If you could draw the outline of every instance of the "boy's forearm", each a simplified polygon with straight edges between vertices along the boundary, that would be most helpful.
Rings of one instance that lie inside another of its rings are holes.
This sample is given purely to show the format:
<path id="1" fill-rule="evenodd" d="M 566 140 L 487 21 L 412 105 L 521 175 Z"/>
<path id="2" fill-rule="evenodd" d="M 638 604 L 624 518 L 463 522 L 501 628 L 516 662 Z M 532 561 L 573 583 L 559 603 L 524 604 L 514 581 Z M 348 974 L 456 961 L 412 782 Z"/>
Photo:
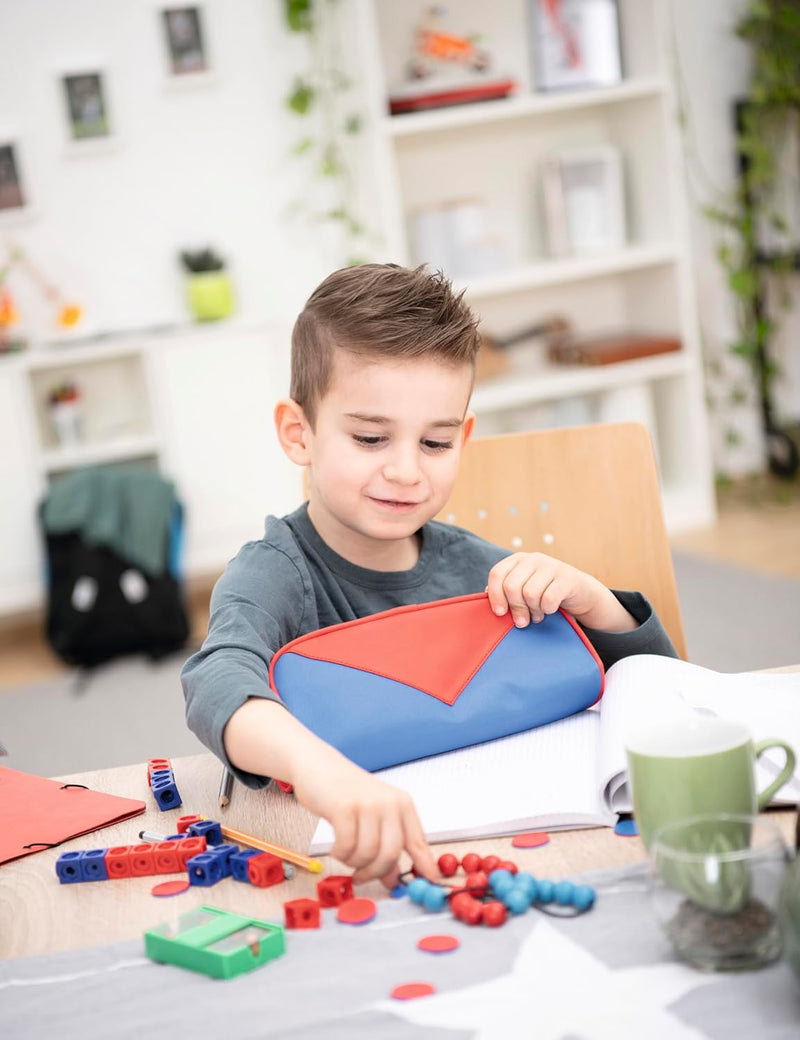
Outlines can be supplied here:
<path id="1" fill-rule="evenodd" d="M 307 729 L 281 703 L 262 697 L 251 697 L 232 715 L 225 728 L 223 740 L 226 752 L 232 764 L 244 771 L 263 776 L 273 777 L 294 785 L 301 764 L 312 762 L 322 754 L 333 750 Z"/>

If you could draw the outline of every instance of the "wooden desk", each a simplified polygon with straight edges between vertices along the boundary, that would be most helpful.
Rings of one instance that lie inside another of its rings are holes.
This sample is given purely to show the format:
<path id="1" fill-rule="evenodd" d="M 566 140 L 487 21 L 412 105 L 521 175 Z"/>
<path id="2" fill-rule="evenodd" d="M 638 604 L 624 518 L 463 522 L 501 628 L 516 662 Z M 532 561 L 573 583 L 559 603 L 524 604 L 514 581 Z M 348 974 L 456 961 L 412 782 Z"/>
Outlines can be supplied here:
<path id="1" fill-rule="evenodd" d="M 145 764 L 72 775 L 66 779 L 98 790 L 143 800 L 148 808 L 142 815 L 63 844 L 57 849 L 40 852 L 0 866 L 0 958 L 11 958 L 140 938 L 146 929 L 203 903 L 283 923 L 283 901 L 303 896 L 315 897 L 317 876 L 298 869 L 296 878 L 274 888 L 262 889 L 227 879 L 210 889 L 195 887 L 176 897 L 161 900 L 150 895 L 152 887 L 166 876 L 62 885 L 55 874 L 55 862 L 63 851 L 138 843 L 141 829 L 163 834 L 174 833 L 174 819 L 183 814 L 196 813 L 299 851 L 307 850 L 316 819 L 280 791 L 253 792 L 237 784 L 230 806 L 221 811 L 217 805 L 220 764 L 210 753 L 171 760 L 183 804 L 180 809 L 162 813 L 156 808 L 148 787 Z M 496 853 L 541 876 L 561 878 L 589 870 L 634 863 L 646 859 L 640 839 L 619 837 L 608 828 L 552 833 L 549 845 L 533 850 L 512 849 L 509 839 L 498 838 L 442 845 L 459 856 L 473 848 L 483 854 Z M 788 841 L 793 837 L 795 812 L 773 814 Z M 388 894 L 378 881 L 359 887 L 359 894 L 384 899 Z M 330 857 L 322 857 L 326 873 L 351 873 Z"/>

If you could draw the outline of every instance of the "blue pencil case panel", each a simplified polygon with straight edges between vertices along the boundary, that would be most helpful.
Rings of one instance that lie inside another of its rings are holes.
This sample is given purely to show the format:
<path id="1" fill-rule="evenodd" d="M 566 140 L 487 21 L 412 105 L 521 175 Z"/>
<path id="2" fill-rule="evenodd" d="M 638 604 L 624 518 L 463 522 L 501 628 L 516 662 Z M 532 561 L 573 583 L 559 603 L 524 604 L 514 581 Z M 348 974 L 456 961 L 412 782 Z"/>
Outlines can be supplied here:
<path id="1" fill-rule="evenodd" d="M 485 593 L 399 608 L 306 634 L 284 646 L 273 658 L 270 671 L 271 688 L 302 723 L 357 764 L 372 771 L 515 733 L 560 719 L 591 706 L 601 697 L 605 683 L 602 664 L 580 628 L 565 611 L 548 616 L 539 624 L 517 629 L 509 617 L 494 616 Z"/>

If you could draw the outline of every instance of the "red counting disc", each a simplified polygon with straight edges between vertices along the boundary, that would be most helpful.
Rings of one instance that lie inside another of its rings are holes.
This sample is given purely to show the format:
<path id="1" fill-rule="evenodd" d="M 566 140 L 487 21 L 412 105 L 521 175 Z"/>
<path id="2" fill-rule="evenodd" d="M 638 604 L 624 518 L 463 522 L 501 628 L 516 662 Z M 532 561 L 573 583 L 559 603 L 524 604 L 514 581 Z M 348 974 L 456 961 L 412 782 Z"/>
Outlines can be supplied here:
<path id="1" fill-rule="evenodd" d="M 392 990 L 390 995 L 395 999 L 404 1000 L 430 995 L 436 992 L 434 986 L 428 983 L 415 982 L 395 986 Z"/>
<path id="2" fill-rule="evenodd" d="M 550 839 L 549 835 L 543 832 L 532 832 L 513 836 L 511 843 L 513 847 L 520 848 L 532 848 L 541 846 L 547 844 Z"/>
<path id="3" fill-rule="evenodd" d="M 357 925 L 369 922 L 376 916 L 377 909 L 374 901 L 368 898 L 353 898 L 339 905 L 337 912 L 337 920 L 343 923 Z"/>
<path id="4" fill-rule="evenodd" d="M 172 880 L 156 884 L 151 890 L 152 895 L 162 897 L 177 895 L 187 890 L 190 886 L 189 880 Z"/>
<path id="5" fill-rule="evenodd" d="M 460 943 L 456 937 L 451 935 L 437 934 L 423 937 L 417 943 L 418 949 L 428 952 L 439 953 L 451 951 L 459 947 Z"/>

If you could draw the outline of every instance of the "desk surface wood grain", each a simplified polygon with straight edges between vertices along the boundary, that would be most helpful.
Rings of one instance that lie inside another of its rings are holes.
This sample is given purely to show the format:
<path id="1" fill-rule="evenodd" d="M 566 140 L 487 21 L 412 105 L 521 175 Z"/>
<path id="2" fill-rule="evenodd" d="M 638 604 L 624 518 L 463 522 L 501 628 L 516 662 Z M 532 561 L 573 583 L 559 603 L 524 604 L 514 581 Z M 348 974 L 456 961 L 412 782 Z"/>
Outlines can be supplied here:
<path id="1" fill-rule="evenodd" d="M 183 804 L 180 809 L 160 813 L 150 793 L 144 764 L 72 775 L 64 779 L 110 793 L 143 800 L 147 808 L 142 815 L 63 844 L 57 849 L 40 852 L 0 866 L 0 958 L 11 958 L 72 949 L 141 937 L 145 930 L 203 903 L 283 923 L 283 902 L 297 897 L 316 897 L 316 881 L 323 875 L 351 872 L 330 857 L 321 857 L 325 874 L 319 876 L 299 869 L 294 879 L 264 890 L 228 879 L 211 888 L 193 887 L 179 896 L 165 899 L 152 896 L 151 889 L 167 875 L 62 885 L 55 874 L 56 859 L 64 851 L 138 843 L 141 829 L 162 834 L 174 833 L 176 817 L 193 812 L 298 851 L 306 851 L 317 821 L 290 796 L 276 790 L 255 792 L 236 785 L 230 806 L 221 810 L 217 806 L 220 764 L 210 753 L 171 760 Z M 484 855 L 494 852 L 541 877 L 567 878 L 584 871 L 641 862 L 646 858 L 640 839 L 617 836 L 608 827 L 587 830 L 552 832 L 549 844 L 532 850 L 513 849 L 508 838 L 474 840 L 437 847 L 461 855 L 472 848 Z M 793 834 L 795 813 L 786 811 L 773 814 L 788 841 Z M 378 899 L 389 896 L 379 881 L 359 887 L 359 894 Z"/>

